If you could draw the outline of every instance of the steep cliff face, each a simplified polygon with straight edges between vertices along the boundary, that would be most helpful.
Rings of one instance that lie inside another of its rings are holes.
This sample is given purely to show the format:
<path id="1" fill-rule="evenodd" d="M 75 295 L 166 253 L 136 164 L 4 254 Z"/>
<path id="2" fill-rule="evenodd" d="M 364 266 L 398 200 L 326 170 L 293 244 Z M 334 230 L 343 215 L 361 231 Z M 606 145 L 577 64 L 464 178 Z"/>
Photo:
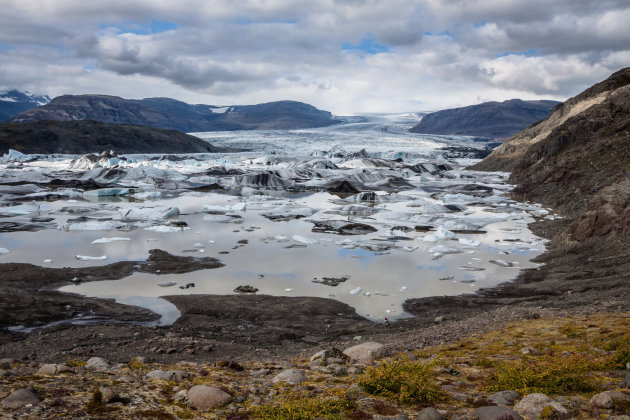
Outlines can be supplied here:
<path id="1" fill-rule="evenodd" d="M 546 119 L 516 135 L 497 149 L 483 161 L 472 168 L 482 170 L 513 170 L 509 181 L 517 185 L 513 193 L 515 198 L 540 202 L 558 209 L 566 217 L 568 226 L 563 232 L 567 240 L 583 241 L 591 237 L 610 238 L 630 238 L 630 67 L 618 72 L 556 108 Z"/>
<path id="2" fill-rule="evenodd" d="M 109 123 L 141 125 L 156 128 L 173 129 L 185 132 L 218 131 L 223 130 L 286 129 L 320 127 L 336 123 L 329 112 L 320 110 L 310 105 L 293 101 L 281 101 L 256 105 L 219 107 L 208 105 L 192 105 L 169 98 L 150 98 L 139 100 L 132 100 L 106 95 L 64 95 L 54 99 L 48 104 L 22 113 L 14 117 L 11 122 L 21 123 L 48 120 L 62 121 L 91 120 Z"/>
<path id="3" fill-rule="evenodd" d="M 545 117 L 558 102 L 554 101 L 525 101 L 517 99 L 514 99 L 502 102 L 490 102 L 464 107 L 444 110 L 428 114 L 414 127 L 410 131 L 417 133 L 453 135 L 461 135 L 478 136 L 490 138 L 507 138 L 523 129 L 529 125 Z"/>

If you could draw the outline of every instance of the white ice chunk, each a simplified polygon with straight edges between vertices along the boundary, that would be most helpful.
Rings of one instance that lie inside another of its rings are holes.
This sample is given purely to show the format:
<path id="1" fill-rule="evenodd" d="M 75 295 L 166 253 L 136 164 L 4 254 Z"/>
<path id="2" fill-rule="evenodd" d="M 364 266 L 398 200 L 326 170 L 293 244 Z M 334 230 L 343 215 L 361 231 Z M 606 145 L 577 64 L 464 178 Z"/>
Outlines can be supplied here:
<path id="1" fill-rule="evenodd" d="M 360 293 L 362 289 L 361 287 L 356 287 L 358 288 L 353 289 L 349 292 L 350 293 L 348 294 L 355 295 Z"/>
<path id="2" fill-rule="evenodd" d="M 30 214 L 40 212 L 38 213 L 50 211 L 50 207 L 44 203 L 40 203 L 33 201 L 33 202 L 20 205 L 17 206 L 5 207 L 0 208 L 0 216 L 8 217 L 29 215 Z"/>
<path id="3" fill-rule="evenodd" d="M 8 153 L 3 154 L 3 155 L 4 156 L 0 157 L 0 162 L 21 162 L 25 161 L 30 160 L 30 156 L 22 153 L 13 149 L 9 149 Z"/>
<path id="4" fill-rule="evenodd" d="M 175 207 L 162 208 L 144 207 L 133 207 L 131 208 L 121 209 L 120 211 L 121 217 L 130 219 L 151 220 L 155 220 L 166 219 L 175 217 L 179 216 L 180 212 L 179 208 Z"/>
<path id="5" fill-rule="evenodd" d="M 122 237 L 102 237 L 91 242 L 91 244 L 104 244 L 119 241 L 130 241 L 130 238 Z"/>
<path id="6" fill-rule="evenodd" d="M 158 191 L 144 191 L 142 192 L 135 192 L 133 195 L 134 198 L 146 200 L 161 199 L 163 196 L 162 192 Z"/>
<path id="7" fill-rule="evenodd" d="M 67 231 L 88 231 L 95 230 L 93 231 L 106 230 L 113 230 L 125 226 L 123 223 L 116 221 L 88 221 L 86 222 L 68 223 L 63 226 L 63 229 Z"/>
<path id="8" fill-rule="evenodd" d="M 291 292 L 295 290 L 296 289 L 290 288 L 285 288 L 284 291 L 287 292 Z"/>
<path id="9" fill-rule="evenodd" d="M 106 260 L 107 258 L 105 255 L 96 257 L 92 256 L 76 255 L 75 258 L 79 260 L 86 261 L 91 261 Z"/>
<path id="10" fill-rule="evenodd" d="M 183 227 L 178 226 L 164 225 L 160 225 L 158 226 L 153 226 L 145 228 L 144 230 L 163 233 L 179 232 L 181 231 L 190 230 L 190 227 L 183 226 Z"/>
<path id="11" fill-rule="evenodd" d="M 425 235 L 422 239 L 423 241 L 428 242 L 435 242 L 450 238 L 455 236 L 455 234 L 442 226 L 438 226 L 438 228 L 436 232 Z"/>
<path id="12" fill-rule="evenodd" d="M 224 213 L 234 211 L 246 211 L 246 202 L 241 202 L 233 205 L 220 206 L 212 205 L 203 205 L 203 212 L 216 213 Z"/>
<path id="13" fill-rule="evenodd" d="M 419 248 L 416 246 L 411 247 L 407 246 L 405 246 L 400 248 L 399 248 L 401 251 L 410 252 L 414 251 Z"/>
<path id="14" fill-rule="evenodd" d="M 173 281 L 167 281 L 169 282 L 164 282 L 158 283 L 158 286 L 163 287 L 169 287 L 173 286 L 177 284 L 177 282 Z"/>
<path id="15" fill-rule="evenodd" d="M 83 193 L 83 198 L 90 198 L 110 196 L 123 196 L 128 195 L 133 193 L 133 190 L 128 188 L 104 188 L 102 189 L 90 190 Z"/>
<path id="16" fill-rule="evenodd" d="M 41 262 L 46 263 L 51 263 L 54 261 L 51 259 L 45 259 Z"/>
<path id="17" fill-rule="evenodd" d="M 452 254 L 460 253 L 464 252 L 460 249 L 454 247 L 450 247 L 445 245 L 438 245 L 433 247 L 428 250 L 431 253 L 438 254 L 436 253 L 443 254 Z"/>
<path id="18" fill-rule="evenodd" d="M 296 234 L 292 236 L 292 239 L 297 242 L 304 244 L 310 245 L 311 244 L 317 244 L 319 241 L 316 239 L 311 238 L 301 235 Z"/>
<path id="19" fill-rule="evenodd" d="M 6 254 L 11 252 L 8 249 L 4 248 L 0 248 L 0 254 Z"/>
<path id="20" fill-rule="evenodd" d="M 464 238 L 459 238 L 459 243 L 466 246 L 471 247 L 476 247 L 480 246 L 481 242 L 476 240 L 471 240 Z"/>

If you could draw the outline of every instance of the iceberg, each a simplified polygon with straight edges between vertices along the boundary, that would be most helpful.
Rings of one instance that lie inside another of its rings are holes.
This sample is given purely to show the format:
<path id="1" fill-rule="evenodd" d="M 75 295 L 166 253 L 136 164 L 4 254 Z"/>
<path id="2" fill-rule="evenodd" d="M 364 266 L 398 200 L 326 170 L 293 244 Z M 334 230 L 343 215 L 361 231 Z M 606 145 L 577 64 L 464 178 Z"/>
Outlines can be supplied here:
<path id="1" fill-rule="evenodd" d="M 5 248 L 0 248 L 0 255 L 2 254 L 6 254 L 11 252 L 7 249 Z"/>
<path id="2" fill-rule="evenodd" d="M 120 210 L 121 217 L 129 219 L 150 220 L 161 220 L 176 217 L 180 214 L 179 208 L 175 207 L 162 208 L 146 207 L 133 207 L 129 208 Z"/>
<path id="3" fill-rule="evenodd" d="M 458 240 L 460 244 L 461 244 L 468 247 L 476 247 L 480 246 L 481 242 L 476 240 L 471 240 L 463 238 L 459 238 Z"/>
<path id="4" fill-rule="evenodd" d="M 168 233 L 184 231 L 186 230 L 190 230 L 192 228 L 185 226 L 160 225 L 156 226 L 153 226 L 144 228 L 144 230 L 149 231 L 163 233 Z"/>
<path id="5" fill-rule="evenodd" d="M 315 244 L 317 244 L 319 241 L 316 239 L 311 238 L 296 234 L 292 236 L 292 239 L 297 242 L 308 245 Z"/>
<path id="6" fill-rule="evenodd" d="M 86 191 L 83 193 L 83 197 L 87 199 L 92 198 L 104 197 L 109 196 L 125 196 L 133 193 L 135 190 L 128 188 L 124 188 L 105 188 Z"/>
<path id="7" fill-rule="evenodd" d="M 225 213 L 235 211 L 246 211 L 246 202 L 242 202 L 234 205 L 219 206 L 211 205 L 203 205 L 203 212 L 214 213 L 220 213 L 218 214 Z"/>
<path id="8" fill-rule="evenodd" d="M 442 226 L 438 226 L 437 231 L 433 233 L 428 234 L 423 237 L 422 240 L 426 242 L 437 242 L 446 239 L 454 237 L 455 235 L 454 233 L 448 230 Z"/>

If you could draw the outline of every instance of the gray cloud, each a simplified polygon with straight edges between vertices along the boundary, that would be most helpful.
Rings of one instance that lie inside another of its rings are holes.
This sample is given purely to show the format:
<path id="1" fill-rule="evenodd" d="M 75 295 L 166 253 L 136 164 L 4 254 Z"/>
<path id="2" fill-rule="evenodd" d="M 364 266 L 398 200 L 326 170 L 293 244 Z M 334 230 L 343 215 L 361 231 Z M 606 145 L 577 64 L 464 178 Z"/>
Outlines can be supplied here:
<path id="1" fill-rule="evenodd" d="M 5 0 L 0 18 L 0 72 L 3 84 L 52 94 L 98 92 L 130 97 L 169 95 L 187 101 L 213 103 L 249 103 L 288 98 L 302 100 L 337 112 L 358 111 L 402 111 L 420 102 L 428 109 L 467 104 L 483 99 L 551 97 L 558 99 L 570 96 L 621 67 L 630 65 L 630 4 L 625 0 L 455 0 L 447 2 L 440 0 L 323 0 L 308 2 L 296 0 L 188 1 L 118 0 L 94 2 L 74 0 Z M 173 22 L 175 29 L 153 34 L 149 27 L 153 21 Z M 386 46 L 372 51 L 361 51 L 368 44 Z"/>

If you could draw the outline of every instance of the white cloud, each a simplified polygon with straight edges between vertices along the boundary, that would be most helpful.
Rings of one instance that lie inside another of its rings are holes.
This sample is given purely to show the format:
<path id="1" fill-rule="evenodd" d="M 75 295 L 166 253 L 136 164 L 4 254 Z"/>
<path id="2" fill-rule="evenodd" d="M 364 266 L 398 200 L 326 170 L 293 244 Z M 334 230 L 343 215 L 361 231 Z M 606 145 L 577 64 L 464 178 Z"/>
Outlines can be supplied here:
<path id="1" fill-rule="evenodd" d="M 55 95 L 66 93 L 101 93 L 129 97 L 168 96 L 191 102 L 217 104 L 243 104 L 285 99 L 301 100 L 335 112 L 427 110 L 516 97 L 531 99 L 539 97 L 561 99 L 574 94 L 630 63 L 630 4 L 623 0 L 455 0 L 447 2 L 439 0 L 322 0 L 306 2 L 295 0 L 190 0 L 175 2 L 168 0 L 113 0 L 105 3 L 73 0 L 5 0 L 0 18 L 0 84 Z M 154 22 L 171 22 L 166 31 L 151 30 Z"/>

